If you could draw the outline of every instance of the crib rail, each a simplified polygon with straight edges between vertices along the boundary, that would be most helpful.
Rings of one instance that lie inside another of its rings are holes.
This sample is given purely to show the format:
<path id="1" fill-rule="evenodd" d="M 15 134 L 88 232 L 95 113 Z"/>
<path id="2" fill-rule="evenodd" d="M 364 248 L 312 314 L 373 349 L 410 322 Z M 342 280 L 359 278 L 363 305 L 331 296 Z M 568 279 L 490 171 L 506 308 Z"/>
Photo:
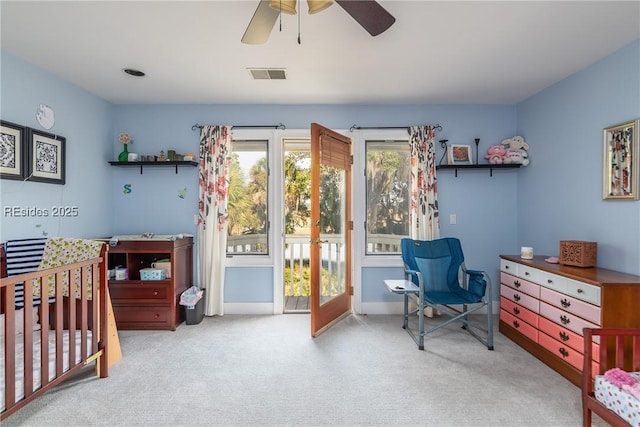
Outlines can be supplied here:
<path id="1" fill-rule="evenodd" d="M 97 357 L 98 370 L 100 377 L 108 376 L 108 366 L 106 358 L 107 332 L 106 262 L 108 246 L 104 244 L 99 257 L 55 268 L 0 279 L 0 312 L 4 318 L 4 329 L 0 343 L 0 350 L 4 358 L 4 406 L 4 411 L 0 412 L 1 421 L 31 401 L 85 366 Z M 16 388 L 16 363 L 20 363 L 23 373 L 23 398 L 16 402 L 16 395 L 21 394 Z M 24 284 L 24 306 L 18 311 L 15 307 L 16 285 Z M 34 342 L 39 337 L 40 345 L 35 352 L 41 355 L 39 363 L 40 385 L 36 387 L 34 361 L 38 357 L 34 352 Z M 55 302 L 47 304 L 48 277 L 53 277 Z M 39 285 L 43 296 L 41 305 L 34 305 L 33 285 Z M 54 372 L 49 371 L 49 352 L 55 350 L 55 361 Z M 66 330 L 69 338 L 68 355 L 63 357 L 64 351 L 63 343 Z M 18 347 L 25 349 L 21 359 L 15 354 Z M 79 355 L 76 351 L 76 338 L 79 334 Z M 50 334 L 55 337 L 55 344 L 50 344 Z M 74 280 L 76 272 L 80 273 L 80 281 Z M 41 329 L 34 330 L 38 320 Z M 62 365 L 68 360 L 68 370 Z M 66 286 L 69 296 L 64 296 Z M 75 297 L 78 289 L 80 297 Z"/>

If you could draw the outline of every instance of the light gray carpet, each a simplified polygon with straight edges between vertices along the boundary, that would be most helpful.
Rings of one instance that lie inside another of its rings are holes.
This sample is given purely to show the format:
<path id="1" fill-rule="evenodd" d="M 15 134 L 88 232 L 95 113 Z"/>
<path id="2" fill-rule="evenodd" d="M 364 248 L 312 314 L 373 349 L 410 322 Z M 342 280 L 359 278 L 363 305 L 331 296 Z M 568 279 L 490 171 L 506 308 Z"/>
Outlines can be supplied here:
<path id="1" fill-rule="evenodd" d="M 111 367 L 109 379 L 98 379 L 88 371 L 54 389 L 9 418 L 2 425 L 55 426 L 166 426 L 170 425 L 249 426 L 581 426 L 580 390 L 496 331 L 494 351 L 490 351 L 455 325 L 426 337 L 425 351 L 419 351 L 401 325 L 401 316 L 350 316 L 315 339 L 310 338 L 308 313 L 277 316 L 228 316 L 207 318 L 199 325 L 181 325 L 176 332 L 120 331 L 123 359 Z"/>

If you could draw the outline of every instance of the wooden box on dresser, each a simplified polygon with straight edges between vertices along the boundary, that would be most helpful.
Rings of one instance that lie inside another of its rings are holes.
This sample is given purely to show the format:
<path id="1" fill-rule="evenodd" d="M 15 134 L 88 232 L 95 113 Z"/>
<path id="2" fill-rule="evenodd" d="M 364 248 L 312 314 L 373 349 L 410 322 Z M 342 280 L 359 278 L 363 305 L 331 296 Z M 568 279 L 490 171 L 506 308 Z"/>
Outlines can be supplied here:
<path id="1" fill-rule="evenodd" d="M 109 251 L 109 270 L 119 266 L 127 267 L 128 272 L 128 280 L 109 280 L 109 287 L 116 321 L 118 329 L 127 330 L 153 329 L 158 330 L 174 330 L 184 319 L 184 312 L 179 304 L 181 293 L 192 285 L 193 269 L 193 237 L 185 237 L 172 240 L 119 240 Z M 152 263 L 165 259 L 171 259 L 171 277 L 164 280 L 140 280 L 140 269 L 150 268 Z"/>
<path id="2" fill-rule="evenodd" d="M 500 314 L 499 331 L 576 385 L 580 387 L 583 362 L 583 328 L 640 327 L 640 276 L 633 275 L 595 267 L 586 268 L 547 263 L 544 256 L 536 256 L 530 260 L 522 259 L 518 256 L 501 255 L 500 292 Z M 598 364 L 598 351 L 594 351 L 594 364 Z M 593 342 L 596 349 L 599 343 Z"/>

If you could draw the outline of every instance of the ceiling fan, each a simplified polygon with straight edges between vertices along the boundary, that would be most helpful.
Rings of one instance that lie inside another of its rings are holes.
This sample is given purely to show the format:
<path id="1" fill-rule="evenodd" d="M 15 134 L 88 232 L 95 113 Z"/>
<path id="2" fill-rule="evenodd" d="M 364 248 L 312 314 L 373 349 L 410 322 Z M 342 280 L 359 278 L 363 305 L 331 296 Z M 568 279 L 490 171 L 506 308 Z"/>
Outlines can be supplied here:
<path id="1" fill-rule="evenodd" d="M 266 42 L 275 24 L 280 13 L 295 15 L 297 0 L 261 0 L 241 40 L 244 44 L 262 44 Z M 338 4 L 368 32 L 373 36 L 377 36 L 388 29 L 395 21 L 394 17 L 375 1 L 371 0 L 335 0 Z M 334 0 L 307 0 L 309 9 L 307 13 L 312 14 L 322 11 L 333 4 Z"/>

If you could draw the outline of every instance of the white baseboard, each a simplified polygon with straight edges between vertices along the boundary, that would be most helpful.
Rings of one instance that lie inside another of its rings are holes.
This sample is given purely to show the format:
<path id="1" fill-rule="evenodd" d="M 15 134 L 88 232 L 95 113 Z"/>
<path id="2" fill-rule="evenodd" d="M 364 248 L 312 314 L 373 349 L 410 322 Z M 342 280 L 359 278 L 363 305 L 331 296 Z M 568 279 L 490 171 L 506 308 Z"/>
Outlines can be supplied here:
<path id="1" fill-rule="evenodd" d="M 383 315 L 398 314 L 403 314 L 403 302 L 381 302 L 379 303 L 361 303 L 361 312 L 357 314 Z M 492 311 L 494 315 L 499 314 L 500 307 L 498 302 L 492 302 Z M 484 307 L 476 312 L 478 314 L 486 314 L 486 307 Z"/>
<path id="2" fill-rule="evenodd" d="M 396 314 L 403 315 L 403 302 L 391 302 L 367 303 L 363 302 L 361 305 L 361 312 L 357 314 L 385 315 Z"/>
<path id="3" fill-rule="evenodd" d="M 224 303 L 224 314 L 255 315 L 270 315 L 274 314 L 274 303 Z M 361 311 L 357 314 L 386 315 L 399 315 L 403 314 L 403 302 L 374 302 L 364 303 L 360 304 Z M 493 313 L 498 315 L 499 311 L 499 303 L 495 301 L 492 305 Z M 482 308 L 475 313 L 482 314 L 486 313 L 486 308 Z"/>

